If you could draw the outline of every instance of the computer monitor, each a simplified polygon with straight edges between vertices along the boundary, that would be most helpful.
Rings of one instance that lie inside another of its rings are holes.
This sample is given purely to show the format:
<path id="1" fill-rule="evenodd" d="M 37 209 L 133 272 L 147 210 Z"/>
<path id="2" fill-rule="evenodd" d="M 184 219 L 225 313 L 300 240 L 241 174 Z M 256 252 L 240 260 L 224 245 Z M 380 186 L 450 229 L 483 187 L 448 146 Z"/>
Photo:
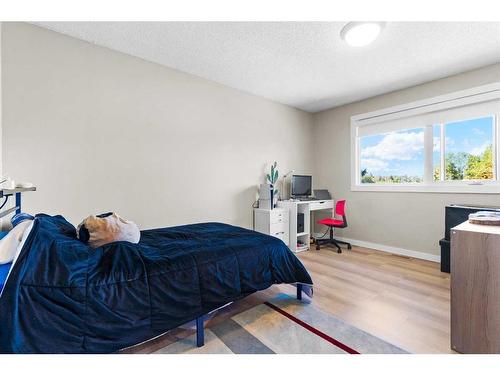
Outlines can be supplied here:
<path id="1" fill-rule="evenodd" d="M 292 197 L 307 197 L 311 196 L 312 190 L 312 176 L 302 175 L 293 175 L 291 181 L 291 193 Z"/>

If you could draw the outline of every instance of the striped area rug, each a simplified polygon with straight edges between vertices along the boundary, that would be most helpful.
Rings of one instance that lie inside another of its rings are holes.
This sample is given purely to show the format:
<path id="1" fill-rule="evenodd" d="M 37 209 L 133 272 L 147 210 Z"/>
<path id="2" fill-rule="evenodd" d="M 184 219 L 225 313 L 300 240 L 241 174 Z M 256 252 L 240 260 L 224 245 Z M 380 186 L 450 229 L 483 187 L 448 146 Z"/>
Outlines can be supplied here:
<path id="1" fill-rule="evenodd" d="M 198 354 L 363 354 L 401 354 L 408 353 L 397 347 L 344 322 L 335 317 L 315 308 L 312 304 L 295 300 L 288 296 L 281 295 L 274 299 L 250 309 L 205 330 L 205 346 L 197 349 L 195 334 L 154 351 L 159 354 L 181 354 L 185 353 Z"/>

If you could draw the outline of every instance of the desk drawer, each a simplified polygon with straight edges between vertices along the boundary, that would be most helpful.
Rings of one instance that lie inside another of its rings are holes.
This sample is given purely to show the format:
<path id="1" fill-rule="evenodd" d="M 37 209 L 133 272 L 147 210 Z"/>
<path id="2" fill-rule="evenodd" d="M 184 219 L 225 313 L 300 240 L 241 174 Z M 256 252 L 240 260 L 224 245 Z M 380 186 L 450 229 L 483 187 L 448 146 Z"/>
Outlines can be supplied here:
<path id="1" fill-rule="evenodd" d="M 316 210 L 329 209 L 333 209 L 333 200 L 327 200 L 325 201 L 317 201 L 309 203 L 309 206 L 311 211 Z"/>
<path id="2" fill-rule="evenodd" d="M 289 241 L 289 224 L 287 223 L 276 223 L 270 225 L 270 230 L 269 234 L 274 237 L 281 239 L 284 243 L 288 245 Z"/>
<path id="3" fill-rule="evenodd" d="M 289 224 L 284 222 L 280 223 L 275 223 L 270 225 L 270 227 L 269 234 L 272 236 L 276 236 L 282 234 L 288 234 L 289 232 Z"/>
<path id="4" fill-rule="evenodd" d="M 281 210 L 275 209 L 270 212 L 270 224 L 287 223 L 288 223 L 289 219 L 289 215 L 288 210 Z"/>
<path id="5" fill-rule="evenodd" d="M 276 236 L 272 236 L 280 239 L 285 243 L 288 247 L 289 243 L 289 237 L 288 233 L 284 233 L 286 234 L 281 234 Z"/>

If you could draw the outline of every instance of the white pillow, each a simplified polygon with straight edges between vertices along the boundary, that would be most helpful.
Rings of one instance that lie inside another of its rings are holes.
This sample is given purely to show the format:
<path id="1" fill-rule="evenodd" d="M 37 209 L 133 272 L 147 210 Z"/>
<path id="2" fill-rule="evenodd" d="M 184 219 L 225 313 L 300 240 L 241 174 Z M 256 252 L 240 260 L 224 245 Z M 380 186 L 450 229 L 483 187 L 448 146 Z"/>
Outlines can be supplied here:
<path id="1" fill-rule="evenodd" d="M 32 220 L 25 220 L 17 225 L 11 230 L 9 231 L 7 235 L 0 240 L 0 264 L 4 264 L 13 262 L 16 257 L 19 246 L 22 242 L 23 236 L 27 228 L 32 224 Z"/>
<path id="2" fill-rule="evenodd" d="M 93 215 L 88 217 L 77 227 L 77 233 L 80 237 L 80 231 L 83 226 L 89 233 L 88 243 L 93 249 L 115 241 L 127 241 L 133 243 L 138 243 L 140 239 L 140 231 L 138 227 L 134 222 L 123 219 L 114 212 L 110 216 L 100 217 Z"/>

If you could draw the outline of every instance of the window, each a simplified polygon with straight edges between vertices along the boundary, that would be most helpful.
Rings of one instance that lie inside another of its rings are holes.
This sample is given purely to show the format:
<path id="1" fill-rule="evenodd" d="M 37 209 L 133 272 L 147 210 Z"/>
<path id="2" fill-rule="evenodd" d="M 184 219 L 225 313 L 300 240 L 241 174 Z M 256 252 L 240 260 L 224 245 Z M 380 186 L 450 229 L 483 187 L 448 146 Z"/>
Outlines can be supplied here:
<path id="1" fill-rule="evenodd" d="M 500 114 L 500 84 L 495 84 L 414 103 L 356 116 L 351 119 L 352 169 L 351 190 L 408 191 L 456 192 L 500 193 L 500 183 L 497 179 L 497 167 L 499 158 L 497 154 L 497 125 Z"/>
<path id="2" fill-rule="evenodd" d="M 361 151 L 360 166 L 361 184 L 370 183 L 380 184 L 397 183 L 420 183 L 423 181 L 424 169 L 424 128 L 417 128 L 383 134 L 371 135 L 360 138 L 360 147 Z"/>
<path id="3" fill-rule="evenodd" d="M 438 151 L 439 156 L 441 159 L 439 165 L 435 166 L 434 173 L 434 178 L 436 181 L 489 180 L 495 180 L 494 171 L 495 171 L 493 157 L 493 139 L 495 119 L 493 116 L 479 118 L 434 125 L 435 132 L 439 133 L 439 142 L 441 142 L 441 136 L 445 138 L 443 155 Z M 445 173 L 440 173 L 442 169 Z"/>

